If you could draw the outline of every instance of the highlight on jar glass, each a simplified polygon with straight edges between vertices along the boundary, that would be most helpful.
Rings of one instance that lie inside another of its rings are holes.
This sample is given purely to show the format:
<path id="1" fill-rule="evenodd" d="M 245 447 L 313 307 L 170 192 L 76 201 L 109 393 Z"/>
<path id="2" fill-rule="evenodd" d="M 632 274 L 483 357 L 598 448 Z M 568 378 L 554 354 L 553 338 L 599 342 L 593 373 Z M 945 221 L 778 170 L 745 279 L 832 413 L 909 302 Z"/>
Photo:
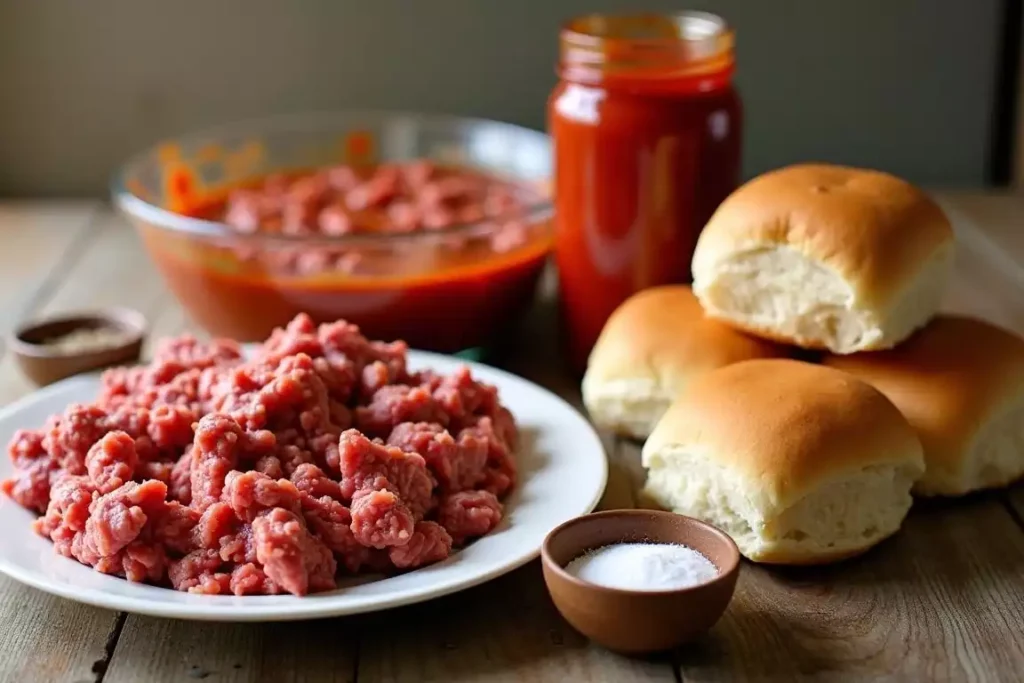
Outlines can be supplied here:
<path id="1" fill-rule="evenodd" d="M 212 334 L 247 342 L 262 339 L 301 312 L 320 322 L 347 319 L 373 339 L 404 339 L 415 348 L 444 352 L 479 350 L 502 338 L 533 300 L 537 283 L 552 245 L 550 140 L 543 133 L 490 121 L 418 114 L 355 113 L 291 116 L 234 125 L 161 143 L 126 164 L 113 179 L 112 198 L 137 229 L 146 248 L 170 288 L 194 320 Z"/>
<path id="2" fill-rule="evenodd" d="M 548 116 L 555 157 L 555 250 L 559 273 L 563 337 L 570 364 L 580 374 L 606 320 L 617 306 L 638 290 L 664 284 L 691 282 L 690 263 L 699 233 L 719 203 L 737 187 L 740 179 L 742 116 L 740 99 L 732 83 L 735 68 L 733 31 L 721 17 L 703 12 L 683 12 L 675 15 L 587 16 L 568 21 L 560 35 L 559 81 L 549 100 Z"/>

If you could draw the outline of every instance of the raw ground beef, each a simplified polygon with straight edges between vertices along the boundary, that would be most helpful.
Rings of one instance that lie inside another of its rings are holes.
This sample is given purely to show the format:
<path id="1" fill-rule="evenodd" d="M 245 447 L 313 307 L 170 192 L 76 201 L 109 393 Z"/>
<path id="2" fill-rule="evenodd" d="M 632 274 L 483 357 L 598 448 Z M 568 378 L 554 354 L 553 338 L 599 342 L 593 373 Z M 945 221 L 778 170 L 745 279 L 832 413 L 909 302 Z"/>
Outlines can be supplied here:
<path id="1" fill-rule="evenodd" d="M 19 504 L 39 514 L 33 529 L 53 541 L 56 551 L 105 573 L 197 593 L 301 595 L 336 588 L 336 573 L 402 571 L 445 559 L 457 547 L 494 529 L 502 519 L 501 497 L 514 485 L 517 430 L 510 412 L 499 403 L 496 388 L 476 381 L 466 368 L 447 376 L 407 370 L 405 343 L 368 341 L 355 326 L 343 321 L 318 326 L 303 314 L 275 333 L 246 361 L 233 341 L 202 342 L 190 336 L 164 341 L 148 366 L 108 370 L 94 405 L 73 404 L 38 430 L 19 430 L 7 448 L 16 472 L 0 488 Z"/>
<path id="2" fill-rule="evenodd" d="M 289 176 L 271 174 L 259 184 L 232 191 L 226 199 L 200 212 L 204 217 L 225 222 L 231 229 L 244 234 L 267 232 L 275 234 L 336 236 L 352 234 L 411 233 L 444 230 L 457 225 L 487 223 L 491 225 L 490 247 L 498 252 L 511 251 L 529 240 L 523 217 L 531 198 L 529 189 L 464 169 L 440 167 L 425 158 L 367 168 L 342 165 Z M 275 249 L 267 265 L 300 274 L 334 269 L 349 272 L 359 267 L 361 253 L 343 249 L 305 247 L 294 252 Z M 452 244 L 461 245 L 466 238 L 451 235 Z"/>

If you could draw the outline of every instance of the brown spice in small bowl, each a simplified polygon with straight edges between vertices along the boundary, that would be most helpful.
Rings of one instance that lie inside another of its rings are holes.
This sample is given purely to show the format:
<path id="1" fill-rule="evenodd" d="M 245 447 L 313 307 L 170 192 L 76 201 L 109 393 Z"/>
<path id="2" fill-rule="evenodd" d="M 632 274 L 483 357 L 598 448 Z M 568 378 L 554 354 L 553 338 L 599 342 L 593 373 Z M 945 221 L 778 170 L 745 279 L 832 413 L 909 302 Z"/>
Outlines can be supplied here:
<path id="1" fill-rule="evenodd" d="M 100 326 L 76 328 L 65 334 L 43 339 L 40 344 L 57 353 L 68 354 L 92 352 L 119 346 L 125 342 L 128 336 L 122 329 L 115 327 Z"/>
<path id="2" fill-rule="evenodd" d="M 38 385 L 43 386 L 73 375 L 112 366 L 137 362 L 140 356 L 146 327 L 145 318 L 140 313 L 127 309 L 114 308 L 92 313 L 62 316 L 22 325 L 8 339 L 9 348 L 26 376 Z"/>

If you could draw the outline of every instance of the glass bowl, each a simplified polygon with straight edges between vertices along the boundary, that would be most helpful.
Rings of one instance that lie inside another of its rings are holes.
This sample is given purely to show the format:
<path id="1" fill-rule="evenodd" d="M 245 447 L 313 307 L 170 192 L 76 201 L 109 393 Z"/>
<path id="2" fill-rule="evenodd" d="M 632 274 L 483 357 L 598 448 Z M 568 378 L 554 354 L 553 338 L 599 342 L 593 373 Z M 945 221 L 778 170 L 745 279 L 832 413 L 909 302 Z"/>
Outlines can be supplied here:
<path id="1" fill-rule="evenodd" d="M 160 143 L 122 166 L 112 181 L 113 201 L 130 220 L 172 292 L 194 320 L 212 335 L 257 342 L 302 311 L 320 323 L 344 318 L 359 325 L 371 339 L 405 339 L 412 347 L 449 353 L 484 347 L 505 334 L 530 304 L 552 244 L 551 145 L 545 134 L 509 124 L 462 118 L 393 113 L 353 112 L 282 117 L 222 127 Z M 464 168 L 514 183 L 525 202 L 515 216 L 487 216 L 483 221 L 426 232 L 295 236 L 266 233 L 239 233 L 219 221 L 203 217 L 196 209 L 225 198 L 230 190 L 278 173 L 288 174 L 339 164 L 365 166 L 424 158 L 446 167 Z M 510 246 L 495 237 L 505 220 L 517 220 L 520 239 Z"/>

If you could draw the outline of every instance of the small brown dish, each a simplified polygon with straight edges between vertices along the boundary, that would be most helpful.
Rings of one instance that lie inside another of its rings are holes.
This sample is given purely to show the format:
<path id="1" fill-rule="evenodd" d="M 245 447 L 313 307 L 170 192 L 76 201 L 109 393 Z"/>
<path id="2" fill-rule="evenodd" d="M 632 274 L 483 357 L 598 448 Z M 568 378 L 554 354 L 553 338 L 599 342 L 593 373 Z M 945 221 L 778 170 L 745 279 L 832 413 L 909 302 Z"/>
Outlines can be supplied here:
<path id="1" fill-rule="evenodd" d="M 139 360 L 146 328 L 146 320 L 140 313 L 128 309 L 114 308 L 91 313 L 56 317 L 20 326 L 9 338 L 8 343 L 24 374 L 39 386 L 44 386 L 73 375 L 115 365 L 135 363 Z"/>
<path id="2" fill-rule="evenodd" d="M 740 568 L 740 554 L 733 540 L 719 529 L 693 518 L 662 511 L 640 510 L 616 510 L 582 516 L 566 522 L 549 533 L 542 546 L 542 562 L 544 579 L 555 606 L 570 625 L 587 637 L 609 649 L 627 654 L 643 654 L 669 650 L 694 638 L 711 628 L 723 614 L 733 595 Z M 591 550 L 623 542 L 628 543 L 673 543 L 685 545 L 707 557 L 719 571 L 715 578 L 692 587 L 659 591 L 638 591 L 606 587 L 583 581 L 564 570 L 572 560 Z"/>

